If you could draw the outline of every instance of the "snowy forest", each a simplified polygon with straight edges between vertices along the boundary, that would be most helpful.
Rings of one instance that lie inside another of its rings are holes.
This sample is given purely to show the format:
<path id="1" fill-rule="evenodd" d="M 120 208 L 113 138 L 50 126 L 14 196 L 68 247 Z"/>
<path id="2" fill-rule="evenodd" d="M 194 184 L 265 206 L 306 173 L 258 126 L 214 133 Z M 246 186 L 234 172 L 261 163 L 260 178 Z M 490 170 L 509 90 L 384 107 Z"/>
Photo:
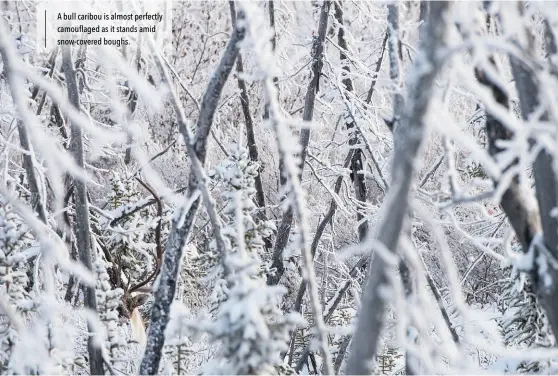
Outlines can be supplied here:
<path id="1" fill-rule="evenodd" d="M 1 1 L 0 30 L 0 373 L 101 375 L 146 374 L 305 374 L 558 374 L 558 288 L 558 1 L 367 1 L 363 0 L 167 1 L 173 31 L 165 46 L 147 34 L 132 35 L 133 44 L 118 47 L 92 46 L 44 47 L 37 38 L 38 0 Z M 90 0 L 92 10 L 108 2 L 127 9 L 141 9 L 141 0 Z"/>

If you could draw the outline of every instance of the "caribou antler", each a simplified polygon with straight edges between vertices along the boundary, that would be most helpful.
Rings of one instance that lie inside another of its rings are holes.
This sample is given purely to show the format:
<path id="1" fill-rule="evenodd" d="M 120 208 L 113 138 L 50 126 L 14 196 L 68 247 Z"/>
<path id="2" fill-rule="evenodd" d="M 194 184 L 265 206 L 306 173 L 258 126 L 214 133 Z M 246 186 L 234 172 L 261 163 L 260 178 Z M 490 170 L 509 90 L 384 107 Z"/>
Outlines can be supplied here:
<path id="1" fill-rule="evenodd" d="M 138 177 L 135 179 L 147 190 L 152 194 L 157 203 L 157 209 L 158 221 L 157 226 L 155 231 L 156 249 L 156 257 L 155 259 L 156 263 L 155 268 L 151 274 L 144 280 L 132 286 L 128 291 L 129 295 L 133 292 L 138 290 L 146 285 L 155 278 L 160 268 L 163 253 L 162 240 L 161 241 L 162 224 L 163 206 L 161 201 L 159 197 L 154 190 L 150 185 L 143 181 Z"/>

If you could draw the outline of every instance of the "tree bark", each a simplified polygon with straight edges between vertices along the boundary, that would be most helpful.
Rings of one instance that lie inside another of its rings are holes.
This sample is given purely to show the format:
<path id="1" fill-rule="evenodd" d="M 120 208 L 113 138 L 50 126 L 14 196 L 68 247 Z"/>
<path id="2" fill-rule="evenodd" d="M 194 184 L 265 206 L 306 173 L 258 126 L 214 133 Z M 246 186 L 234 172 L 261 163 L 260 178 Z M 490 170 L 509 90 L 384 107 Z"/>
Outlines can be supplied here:
<path id="1" fill-rule="evenodd" d="M 92 248 L 90 235 L 91 231 L 89 219 L 89 213 L 87 195 L 87 188 L 85 182 L 80 179 L 74 179 L 74 199 L 76 215 L 74 231 L 76 235 L 79 259 L 89 270 L 92 270 L 92 261 L 94 257 Z M 79 91 L 76 79 L 74 66 L 72 60 L 71 47 L 64 47 L 62 50 L 62 66 L 66 81 L 69 101 L 76 110 L 80 109 Z M 70 150 L 76 163 L 80 168 L 84 169 L 84 160 L 83 137 L 81 127 L 73 122 L 71 122 L 71 131 Z M 104 374 L 102 354 L 102 349 L 96 346 L 94 338 L 91 334 L 88 339 L 88 346 L 90 369 L 92 375 Z M 85 306 L 97 314 L 97 305 L 94 287 L 84 285 L 83 289 Z M 88 332 L 93 333 L 92 326 L 88 323 Z"/>
<path id="2" fill-rule="evenodd" d="M 29 190 L 31 194 L 30 201 L 32 209 L 36 212 L 40 220 L 46 224 L 47 218 L 44 199 L 41 194 L 38 181 L 35 172 L 35 160 L 31 144 L 29 139 L 27 125 L 23 120 L 19 119 L 17 125 L 21 148 L 28 152 L 23 155 L 23 166 L 25 170 L 29 186 Z M 23 98 L 19 89 L 24 82 L 13 72 L 15 62 L 13 56 L 3 45 L 0 50 L 8 83 L 12 96 L 14 104 L 20 113 L 25 113 L 30 110 L 22 105 L 27 102 L 27 98 Z M 12 40 L 4 34 L 4 38 L 10 39 L 8 43 Z"/>
<path id="3" fill-rule="evenodd" d="M 204 184 L 197 179 L 195 167 L 201 166 L 193 166 L 189 178 L 189 185 L 188 202 L 184 207 L 180 208 L 174 217 L 170 234 L 165 247 L 163 262 L 159 276 L 158 287 L 154 294 L 155 299 L 152 310 L 145 352 L 140 367 L 140 374 L 148 374 L 153 375 L 158 373 L 164 342 L 164 333 L 169 321 L 170 308 L 175 294 L 184 246 L 187 242 L 201 201 L 197 192 L 199 184 Z M 194 155 L 202 167 L 205 162 L 207 147 L 207 141 L 222 90 L 232 70 L 239 51 L 239 42 L 244 39 L 245 29 L 237 26 L 233 30 L 225 51 L 203 97 L 196 129 L 195 143 L 189 146 L 189 152 Z M 180 121 L 180 131 L 186 139 L 189 131 L 184 121 Z M 193 140 L 185 139 L 186 145 L 190 144 Z"/>
<path id="4" fill-rule="evenodd" d="M 416 59 L 408 88 L 408 98 L 400 119 L 394 119 L 394 132 L 395 146 L 391 187 L 385 204 L 388 209 L 379 226 L 378 233 L 378 241 L 393 252 L 397 247 L 403 221 L 408 205 L 408 196 L 414 172 L 414 163 L 423 139 L 424 128 L 423 119 L 429 106 L 435 78 L 443 63 L 438 57 L 439 48 L 443 47 L 447 26 L 446 14 L 449 7 L 448 2 L 433 2 L 431 6 L 429 20 L 424 30 L 425 34 L 421 41 L 422 54 Z M 369 270 L 369 276 L 364 290 L 356 329 L 347 366 L 347 374 L 370 374 L 384 318 L 386 299 L 381 293 L 382 286 L 388 284 L 388 275 L 394 271 L 381 257 L 376 257 Z"/>
<path id="5" fill-rule="evenodd" d="M 354 148 L 359 142 L 359 133 L 355 129 L 355 120 L 351 113 L 347 110 L 344 116 L 345 126 L 347 130 L 351 132 L 351 136 L 349 144 L 354 150 L 350 165 L 356 200 L 362 203 L 366 202 L 366 185 L 364 175 L 363 150 L 360 147 Z M 335 17 L 339 26 L 337 36 L 338 44 L 341 49 L 340 54 L 340 59 L 344 77 L 342 81 L 345 91 L 343 94 L 348 104 L 352 103 L 349 94 L 353 92 L 354 88 L 351 76 L 350 63 L 347 55 L 348 49 L 345 33 L 341 3 L 336 1 L 334 2 L 335 10 Z M 364 216 L 358 209 L 357 214 L 359 241 L 363 241 L 367 234 L 368 230 L 368 222 L 363 220 Z"/>
<path id="6" fill-rule="evenodd" d="M 272 30 L 273 34 L 270 40 L 273 52 L 276 52 L 277 39 L 275 23 L 275 11 L 274 0 L 268 0 L 268 10 L 270 29 Z M 263 119 L 269 119 L 269 100 L 264 107 Z M 278 78 L 273 76 L 273 82 L 276 90 L 277 100 L 279 97 L 279 91 Z M 280 158 L 279 162 L 280 176 L 280 180 L 285 178 L 281 178 L 283 161 Z M 281 187 L 285 183 L 281 180 Z"/>
<path id="7" fill-rule="evenodd" d="M 319 86 L 319 81 L 323 65 L 323 54 L 328 22 L 329 12 L 331 1 L 325 1 L 322 6 L 320 14 L 318 34 L 314 39 L 312 45 L 312 56 L 313 60 L 312 69 L 312 78 L 308 86 L 303 113 L 303 120 L 307 122 L 312 121 L 314 109 L 316 93 Z M 288 242 L 290 232 L 293 222 L 293 209 L 291 205 L 283 215 L 277 234 L 273 255 L 273 259 L 271 267 L 271 271 L 268 275 L 267 281 L 268 285 L 276 285 L 279 281 L 284 272 L 283 252 Z M 299 141 L 301 147 L 299 171 L 299 179 L 303 178 L 302 177 L 310 135 L 310 129 L 306 128 L 301 130 Z M 286 180 L 283 180 L 281 186 L 285 186 Z M 283 175 L 283 168 L 281 172 Z"/>
<path id="8" fill-rule="evenodd" d="M 553 156 L 544 148 L 538 154 L 533 164 L 537 200 L 539 209 L 540 223 L 542 227 L 544 246 L 534 244 L 534 259 L 537 260 L 539 255 L 548 258 L 552 258 L 555 263 L 558 259 L 558 219 L 550 213 L 557 207 L 558 187 L 555 170 L 553 166 Z M 520 101 L 521 112 L 524 120 L 531 120 L 532 115 L 538 108 L 541 102 L 540 97 L 541 93 L 540 88 L 541 83 L 537 82 L 536 72 L 529 70 L 514 57 L 510 56 L 511 67 Z M 553 267 L 549 266 L 547 271 L 548 275 L 539 275 L 539 268 L 536 262 L 531 272 L 534 283 L 541 302 L 544 307 L 553 332 L 557 336 L 558 330 L 558 287 L 558 270 Z M 539 223 L 533 219 L 529 223 L 529 229 L 524 229 L 523 251 L 527 252 L 532 244 L 534 234 L 540 231 Z M 549 121 L 549 113 L 545 111 L 540 117 L 539 121 Z M 550 277 L 553 283 L 547 284 L 544 277 Z M 510 202 L 516 206 L 525 200 L 517 202 Z M 535 215 L 534 211 L 527 211 L 527 218 L 531 213 Z M 552 119 L 555 123 L 558 119 Z M 517 234 L 518 238 L 522 235 Z"/>
<path id="9" fill-rule="evenodd" d="M 126 89 L 128 105 L 127 106 L 128 112 L 125 116 L 127 117 L 127 121 L 131 121 L 135 112 L 139 98 L 137 93 L 131 86 L 127 81 L 126 85 Z M 128 145 L 126 149 L 124 161 L 126 165 L 130 164 L 132 157 L 132 147 L 133 139 L 130 131 L 127 138 Z M 138 43 L 138 47 L 135 59 L 137 72 L 139 73 L 141 69 L 141 45 L 142 44 Z M 124 47 L 123 54 L 126 59 L 126 50 Z M 141 40 L 141 34 L 140 36 L 140 42 Z"/>
<path id="10" fill-rule="evenodd" d="M 244 72 L 243 67 L 243 61 L 240 53 L 236 62 L 237 77 L 238 87 L 240 91 L 240 97 L 241 105 L 245 121 L 247 142 L 250 159 L 255 162 L 260 163 L 257 146 L 255 138 L 254 127 L 252 117 L 250 113 L 250 104 L 247 91 L 246 83 L 242 76 Z M 256 203 L 260 210 L 258 213 L 261 220 L 266 220 L 267 218 L 265 206 L 265 199 L 261 175 L 262 167 L 261 164 L 258 173 L 255 177 Z M 236 24 L 236 13 L 234 1 L 229 1 L 233 29 Z M 271 248 L 269 240 L 265 239 L 266 244 L 266 248 Z"/>

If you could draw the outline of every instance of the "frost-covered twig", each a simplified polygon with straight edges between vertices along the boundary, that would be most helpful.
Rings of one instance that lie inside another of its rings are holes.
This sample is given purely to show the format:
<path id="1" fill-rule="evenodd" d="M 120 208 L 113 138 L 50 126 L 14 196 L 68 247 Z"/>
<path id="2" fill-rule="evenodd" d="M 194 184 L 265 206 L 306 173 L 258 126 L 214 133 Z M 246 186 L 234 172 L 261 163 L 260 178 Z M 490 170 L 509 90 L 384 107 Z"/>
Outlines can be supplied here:
<path id="1" fill-rule="evenodd" d="M 115 226 L 119 223 L 135 213 L 144 209 L 152 204 L 157 203 L 157 199 L 153 198 L 150 199 L 146 198 L 135 203 L 128 205 L 124 205 L 113 211 L 109 213 L 105 213 L 105 215 L 109 215 L 113 217 L 108 225 Z M 189 187 L 182 187 L 171 192 L 177 195 L 186 191 Z M 158 197 L 161 201 L 169 199 L 166 195 L 162 195 Z"/>
<path id="2" fill-rule="evenodd" d="M 443 63 L 440 58 L 440 51 L 443 47 L 447 29 L 447 11 L 450 3 L 442 2 L 431 3 L 430 17 L 425 29 L 424 37 L 421 41 L 421 55 L 414 61 L 414 69 L 411 73 L 411 81 L 408 87 L 409 93 L 401 118 L 394 128 L 395 150 L 391 188 L 384 204 L 390 211 L 385 213 L 378 230 L 378 240 L 393 252 L 396 248 L 407 208 L 408 195 L 414 173 L 414 162 L 423 139 L 424 127 L 423 119 L 428 109 L 435 78 Z M 347 368 L 347 374 L 368 374 L 376 351 L 385 309 L 385 297 L 381 293 L 381 286 L 388 282 L 389 266 L 378 256 L 370 267 L 368 279 L 362 298 L 362 303 Z"/>

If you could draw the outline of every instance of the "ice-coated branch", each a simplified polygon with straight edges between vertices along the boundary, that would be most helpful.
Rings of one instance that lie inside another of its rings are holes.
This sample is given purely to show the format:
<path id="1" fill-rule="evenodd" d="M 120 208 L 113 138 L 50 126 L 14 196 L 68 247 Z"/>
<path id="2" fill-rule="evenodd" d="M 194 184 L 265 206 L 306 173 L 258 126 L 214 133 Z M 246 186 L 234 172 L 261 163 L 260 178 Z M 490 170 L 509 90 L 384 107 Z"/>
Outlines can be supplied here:
<path id="1" fill-rule="evenodd" d="M 173 219 L 171 232 L 166 244 L 159 280 L 158 287 L 155 292 L 145 352 L 140 367 L 140 374 L 158 374 L 164 342 L 164 334 L 170 318 L 170 308 L 174 299 L 178 278 L 179 269 L 184 247 L 188 240 L 200 203 L 198 188 L 202 192 L 207 211 L 214 227 L 218 249 L 224 252 L 224 244 L 220 234 L 220 222 L 213 205 L 213 201 L 205 184 L 206 178 L 203 166 L 205 161 L 208 137 L 221 93 L 233 67 L 239 52 L 239 42 L 244 39 L 245 31 L 244 27 L 240 21 L 233 31 L 218 66 L 209 83 L 202 100 L 196 131 L 195 140 L 188 127 L 184 113 L 173 90 L 171 90 L 171 100 L 178 119 L 179 129 L 184 139 L 192 165 L 189 180 L 189 199 L 187 205 L 177 210 Z M 170 83 L 167 71 L 159 54 L 155 52 L 157 63 L 166 83 Z M 239 12 L 238 19 L 243 18 L 243 13 Z"/>
<path id="2" fill-rule="evenodd" d="M 274 133 L 277 146 L 285 167 L 284 171 L 290 186 L 290 195 L 292 212 L 297 216 L 300 224 L 299 239 L 298 247 L 300 247 L 303 263 L 303 277 L 307 280 L 310 304 L 315 326 L 317 340 L 322 358 L 323 370 L 324 374 L 333 374 L 331 355 L 328 349 L 328 341 L 326 329 L 322 314 L 322 310 L 319 296 L 315 270 L 311 252 L 308 245 L 309 233 L 307 226 L 307 215 L 304 200 L 304 192 L 301 185 L 301 175 L 294 157 L 290 152 L 289 135 L 279 104 L 275 96 L 275 88 L 271 75 L 267 74 L 267 65 L 271 56 L 265 45 L 261 45 L 257 35 L 257 25 L 252 21 L 258 21 L 248 16 L 249 34 L 256 46 L 253 50 L 257 64 L 264 76 L 263 81 L 264 90 L 269 100 L 269 122 Z M 329 14 L 322 9 L 320 19 L 325 23 Z M 325 40 L 326 25 L 321 22 L 319 26 L 324 28 L 324 35 L 322 41 Z M 248 13 L 254 12 L 250 7 L 243 5 Z"/>
<path id="3" fill-rule="evenodd" d="M 242 110 L 244 115 L 246 131 L 246 135 L 248 143 L 248 149 L 251 161 L 259 162 L 258 148 L 255 139 L 254 126 L 251 114 L 250 113 L 250 105 L 246 83 L 242 76 L 244 74 L 243 61 L 240 53 L 236 62 L 236 66 L 238 87 L 240 91 L 240 99 Z M 265 205 L 265 198 L 261 175 L 261 166 L 256 177 L 255 176 L 256 202 L 260 210 L 259 215 L 262 220 L 266 220 Z M 236 21 L 236 13 L 234 1 L 229 1 L 232 23 L 233 27 L 235 27 Z"/>
<path id="4" fill-rule="evenodd" d="M 12 38 L 8 36 L 4 22 L 0 27 L 0 53 L 3 61 L 8 83 L 12 94 L 13 101 L 22 118 L 17 120 L 17 125 L 21 147 L 28 152 L 23 154 L 23 164 L 27 178 L 31 195 L 31 205 L 33 209 L 38 215 L 43 224 L 47 222 L 47 218 L 44 199 L 39 188 L 39 183 L 35 171 L 35 159 L 28 134 L 28 130 L 29 122 L 25 120 L 28 118 L 29 109 L 26 104 L 28 98 L 24 93 L 25 84 L 21 76 L 14 71 L 14 65 L 19 60 L 12 45 Z"/>
<path id="5" fill-rule="evenodd" d="M 426 25 L 421 43 L 421 53 L 415 60 L 408 87 L 408 96 L 399 121 L 395 123 L 394 131 L 395 147 L 392 171 L 392 184 L 385 203 L 386 210 L 378 229 L 378 241 L 393 252 L 397 247 L 399 238 L 408 204 L 408 196 L 415 170 L 414 162 L 424 137 L 424 118 L 428 109 L 434 85 L 434 80 L 443 63 L 440 57 L 440 51 L 445 45 L 445 37 L 447 30 L 447 14 L 449 2 L 432 2 L 430 12 L 429 21 Z M 376 257 L 369 270 L 369 276 L 363 293 L 357 325 L 347 366 L 347 374 L 370 374 L 374 356 L 376 352 L 381 329 L 384 321 L 386 298 L 381 292 L 388 280 L 388 274 L 393 272 L 382 257 Z"/>
<path id="6" fill-rule="evenodd" d="M 403 108 L 404 100 L 401 90 L 400 83 L 401 79 L 400 74 L 401 71 L 398 50 L 399 52 L 399 12 L 397 4 L 392 3 L 388 5 L 388 40 L 389 62 L 390 69 L 389 73 L 392 84 L 394 88 L 393 101 L 393 117 L 392 122 L 398 122 L 398 117 Z"/>
<path id="7" fill-rule="evenodd" d="M 74 197 L 76 217 L 74 230 L 76 237 L 79 259 L 89 270 L 93 270 L 92 266 L 93 254 L 92 256 L 91 231 L 87 195 L 87 188 L 84 180 L 75 177 L 74 182 Z M 71 47 L 67 46 L 62 49 L 62 68 L 65 76 L 69 101 L 76 110 L 80 108 L 79 90 L 76 79 L 75 69 L 73 64 Z M 75 162 L 80 168 L 84 169 L 84 160 L 83 137 L 82 128 L 72 121 L 70 126 L 71 132 L 71 138 L 69 146 Z M 90 366 L 90 374 L 95 375 L 104 373 L 103 365 L 102 350 L 95 343 L 93 336 L 89 336 L 88 341 L 88 347 Z M 91 286 L 83 286 L 85 306 L 97 314 L 97 305 L 95 292 L 95 288 Z M 92 333 L 92 327 L 88 323 L 88 330 Z"/>
<path id="8" fill-rule="evenodd" d="M 334 2 L 335 12 L 335 17 L 338 24 L 338 30 L 337 34 L 338 44 L 340 48 L 340 58 L 342 69 L 342 83 L 345 90 L 343 94 L 348 105 L 344 118 L 346 130 L 353 132 L 348 144 L 354 148 L 359 141 L 359 132 L 354 131 L 356 121 L 351 110 L 351 100 L 350 93 L 353 93 L 354 87 L 351 76 L 350 63 L 348 56 L 348 44 L 345 36 L 345 32 L 343 20 L 343 10 L 340 2 Z M 362 202 L 366 202 L 366 185 L 364 175 L 363 150 L 359 147 L 354 149 L 350 165 L 352 176 L 353 184 L 357 201 Z M 357 209 L 358 232 L 360 241 L 364 240 L 368 232 L 368 222 L 364 220 L 364 215 Z M 378 170 L 380 175 L 382 170 Z M 364 134 L 360 136 L 364 138 Z"/>
<path id="9" fill-rule="evenodd" d="M 310 251 L 313 258 L 326 227 L 332 220 L 337 210 L 338 205 L 336 200 L 332 198 L 328 211 L 318 225 L 311 245 Z M 302 308 L 303 299 L 307 288 L 307 281 L 303 280 L 300 285 L 294 305 L 294 310 L 300 313 Z M 289 352 L 289 357 L 288 364 L 291 364 L 292 357 L 294 349 L 294 341 L 298 331 L 295 329 L 292 334 L 291 342 L 291 348 Z M 343 179 L 343 175 L 339 175 L 334 186 L 334 193 L 338 194 L 341 190 Z M 345 160 L 344 168 L 348 168 L 353 158 L 355 150 L 351 148 Z M 307 352 L 304 352 L 303 358 L 307 357 Z M 326 318 L 324 322 L 328 322 Z"/>
<path id="10" fill-rule="evenodd" d="M 446 325 L 451 334 L 453 340 L 457 345 L 460 341 L 456 330 L 454 326 L 451 322 L 450 317 L 444 303 L 441 293 L 427 268 L 426 264 L 421 256 L 421 260 L 423 264 L 425 271 L 425 276 L 428 284 L 435 298 L 443 318 Z"/>
<path id="11" fill-rule="evenodd" d="M 350 94 L 354 88 L 351 76 L 350 63 L 348 56 L 348 45 L 345 37 L 345 33 L 343 21 L 343 10 L 340 2 L 334 1 L 334 8 L 335 12 L 334 15 L 338 25 L 337 42 L 340 48 L 340 57 L 342 69 L 342 83 L 343 87 L 342 91 L 347 107 L 344 117 L 344 121 L 346 129 L 353 132 L 349 141 L 350 149 L 345 161 L 344 168 L 350 168 L 357 201 L 362 203 L 366 201 L 366 186 L 364 177 L 363 150 L 359 147 L 354 147 L 359 141 L 359 132 L 354 131 L 356 122 L 351 110 L 351 99 Z M 311 251 L 313 257 L 325 228 L 332 220 L 337 208 L 337 202 L 332 198 L 328 211 L 317 227 L 314 238 L 311 245 Z M 357 207 L 357 221 L 360 223 L 358 227 L 359 237 L 360 241 L 364 240 L 368 232 L 368 222 L 363 220 L 363 216 Z M 307 282 L 303 280 L 297 294 L 294 309 L 299 312 L 301 308 L 304 295 L 306 291 Z M 334 193 L 339 194 L 342 185 L 343 175 L 340 175 L 336 180 L 334 187 Z M 301 360 L 305 360 L 308 352 L 304 351 Z M 326 313 L 324 319 L 326 323 L 331 313 Z M 294 347 L 294 337 L 291 343 Z M 295 330 L 293 336 L 297 335 Z M 291 350 L 289 357 L 293 354 Z"/>
<path id="12" fill-rule="evenodd" d="M 269 26 L 272 32 L 272 35 L 270 39 L 272 51 L 276 51 L 277 41 L 277 36 L 275 24 L 275 7 L 274 0 L 268 0 L 268 6 Z M 279 97 L 279 90 L 278 77 L 273 77 L 273 81 L 276 89 L 275 98 L 278 99 Z M 279 169 L 281 184 L 282 187 L 285 182 L 281 172 L 283 169 L 283 161 L 279 159 Z M 269 104 L 267 101 L 264 107 L 263 119 L 269 119 Z"/>
<path id="13" fill-rule="evenodd" d="M 373 79 L 367 94 L 365 102 L 367 105 L 371 102 L 375 89 L 378 79 L 379 71 L 380 71 L 384 56 L 386 48 L 389 33 L 390 32 L 386 31 L 382 44 L 380 55 L 376 63 L 374 80 Z"/>
<path id="14" fill-rule="evenodd" d="M 538 214 L 535 205 L 525 208 L 528 214 L 537 215 L 536 221 L 528 222 L 533 227 L 523 235 L 532 237 L 522 241 L 523 251 L 527 253 L 535 240 L 534 236 L 542 227 L 544 246 L 548 250 L 548 254 L 543 253 L 542 257 L 549 257 L 558 260 L 558 218 L 551 213 L 558 205 L 557 199 L 558 195 L 558 185 L 556 173 L 554 166 L 555 162 L 551 153 L 544 148 L 537 154 L 533 167 L 536 189 L 536 196 L 538 203 Z M 540 121 L 549 121 L 551 115 L 553 123 L 558 121 L 555 111 L 539 111 L 545 100 L 540 98 L 545 94 L 544 83 L 539 80 L 535 71 L 529 69 L 516 58 L 510 55 L 510 62 L 520 102 L 520 107 L 523 118 L 526 122 L 533 120 L 533 116 L 538 116 Z M 539 271 L 536 267 L 532 272 L 536 290 L 546 311 L 554 335 L 558 334 L 558 301 L 556 297 L 558 293 L 558 270 L 550 266 L 547 270 L 548 276 L 539 275 Z M 547 37 L 547 47 L 550 53 L 555 53 L 556 47 Z M 525 46 L 527 56 L 532 55 L 533 45 Z M 523 197 L 517 197 L 520 203 L 530 202 Z M 536 255 L 541 254 L 541 247 L 535 247 Z M 518 201 L 509 203 L 518 206 Z M 519 239 L 523 236 L 515 231 Z M 544 282 L 549 280 L 553 282 L 549 284 Z M 540 227 L 535 226 L 539 223 L 540 218 Z M 523 30 L 526 34 L 529 30 Z M 512 221 L 509 213 L 508 218 Z"/>
<path id="15" fill-rule="evenodd" d="M 525 251 L 529 249 L 531 242 L 535 235 L 541 230 L 541 226 L 537 207 L 532 205 L 533 200 L 527 200 L 531 195 L 530 189 L 520 182 L 519 177 L 515 176 L 503 194 L 500 203 L 510 222 L 522 246 Z M 499 147 L 499 140 L 512 139 L 513 133 L 487 108 L 486 115 L 486 130 L 489 146 L 488 148 L 490 155 L 494 156 L 501 152 L 503 149 Z M 509 109 L 510 105 L 507 93 L 501 88 L 483 68 L 477 67 L 475 70 L 476 77 L 479 82 L 490 89 L 495 101 L 503 108 Z M 493 60 L 489 59 L 491 64 L 493 64 Z M 495 185 L 499 182 L 495 180 Z"/>
<path id="16" fill-rule="evenodd" d="M 325 1 L 321 8 L 318 31 L 318 35 L 314 37 L 312 45 L 312 77 L 308 86 L 305 98 L 303 113 L 303 121 L 312 122 L 316 95 L 319 88 L 319 81 L 323 66 L 323 61 L 324 47 L 327 29 L 331 1 Z M 277 234 L 273 252 L 273 258 L 271 269 L 273 272 L 268 275 L 268 284 L 275 285 L 279 282 L 284 271 L 283 256 L 283 252 L 288 243 L 289 235 L 292 227 L 293 219 L 293 209 L 290 205 L 283 215 Z M 301 150 L 298 175 L 298 179 L 301 180 L 305 163 L 310 136 L 310 128 L 303 128 L 300 133 L 299 142 Z M 283 167 L 281 173 L 284 179 L 289 174 L 284 171 L 287 167 L 285 162 L 282 158 L 283 162 Z"/>

